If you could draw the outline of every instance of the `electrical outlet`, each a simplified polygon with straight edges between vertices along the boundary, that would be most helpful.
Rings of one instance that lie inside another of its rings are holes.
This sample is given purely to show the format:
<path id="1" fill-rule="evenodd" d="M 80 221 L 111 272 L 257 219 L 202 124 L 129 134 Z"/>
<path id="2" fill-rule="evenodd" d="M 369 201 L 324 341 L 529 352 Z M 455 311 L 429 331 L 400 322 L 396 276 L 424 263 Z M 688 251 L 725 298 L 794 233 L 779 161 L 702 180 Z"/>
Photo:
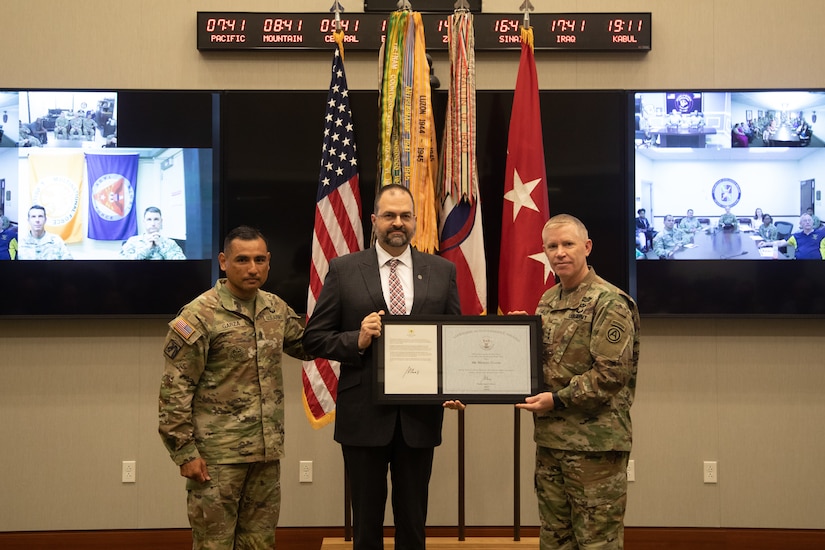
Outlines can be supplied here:
<path id="1" fill-rule="evenodd" d="M 718 470 L 716 461 L 704 461 L 703 467 L 704 477 L 704 483 L 708 484 L 714 484 L 718 482 Z"/>
<path id="2" fill-rule="evenodd" d="M 299 483 L 311 483 L 313 480 L 313 461 L 299 461 Z"/>
<path id="3" fill-rule="evenodd" d="M 122 483 L 136 483 L 136 461 L 122 461 Z"/>
<path id="4" fill-rule="evenodd" d="M 635 460 L 630 460 L 628 461 L 627 470 L 627 481 L 630 482 L 635 482 Z"/>

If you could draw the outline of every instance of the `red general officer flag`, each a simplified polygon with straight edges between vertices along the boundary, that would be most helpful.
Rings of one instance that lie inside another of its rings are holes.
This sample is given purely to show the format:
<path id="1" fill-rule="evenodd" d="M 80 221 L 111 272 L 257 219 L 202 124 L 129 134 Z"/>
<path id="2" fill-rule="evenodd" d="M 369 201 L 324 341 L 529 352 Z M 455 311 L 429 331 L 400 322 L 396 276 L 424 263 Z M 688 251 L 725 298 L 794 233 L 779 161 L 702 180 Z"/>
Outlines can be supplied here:
<path id="1" fill-rule="evenodd" d="M 543 292 L 555 284 L 554 275 L 544 254 L 541 231 L 549 216 L 549 206 L 536 67 L 532 44 L 532 29 L 522 31 L 521 54 L 509 128 L 504 190 L 499 275 L 499 312 L 505 314 L 511 311 L 524 311 L 533 314 Z"/>

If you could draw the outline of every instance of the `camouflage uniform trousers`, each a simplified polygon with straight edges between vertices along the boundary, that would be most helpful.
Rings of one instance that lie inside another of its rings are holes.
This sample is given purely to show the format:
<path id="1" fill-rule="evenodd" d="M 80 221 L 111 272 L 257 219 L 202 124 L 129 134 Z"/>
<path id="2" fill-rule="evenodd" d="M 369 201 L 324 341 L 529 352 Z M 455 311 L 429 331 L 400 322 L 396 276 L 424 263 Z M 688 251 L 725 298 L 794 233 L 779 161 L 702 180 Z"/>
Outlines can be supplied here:
<path id="1" fill-rule="evenodd" d="M 538 446 L 536 454 L 535 488 L 538 500 L 541 523 L 540 550 L 623 550 L 624 519 L 627 497 L 627 483 L 626 474 L 629 452 L 620 451 L 588 452 L 557 450 Z"/>
<path id="2" fill-rule="evenodd" d="M 217 464 L 207 465 L 211 480 L 203 484 L 187 479 L 188 512 L 193 538 L 193 550 L 267 550 L 275 548 L 275 529 L 279 518 L 281 494 L 280 479 L 280 461 L 225 465 Z"/>

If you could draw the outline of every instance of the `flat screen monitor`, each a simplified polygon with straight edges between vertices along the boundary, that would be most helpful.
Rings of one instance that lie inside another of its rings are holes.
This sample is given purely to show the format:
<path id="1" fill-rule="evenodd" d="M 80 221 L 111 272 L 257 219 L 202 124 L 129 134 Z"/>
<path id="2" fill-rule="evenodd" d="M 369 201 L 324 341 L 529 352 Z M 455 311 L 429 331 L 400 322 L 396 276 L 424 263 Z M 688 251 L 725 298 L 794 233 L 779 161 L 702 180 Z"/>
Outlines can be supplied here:
<path id="1" fill-rule="evenodd" d="M 169 316 L 211 284 L 217 270 L 219 204 L 217 198 L 218 93 L 110 90 L 2 90 L 0 96 L 0 212 L 3 216 L 0 240 L 0 276 L 7 291 L 0 307 L 0 317 L 55 316 Z"/>
<path id="2" fill-rule="evenodd" d="M 691 94 L 701 97 L 701 110 L 673 114 L 672 102 L 681 92 L 661 91 L 636 91 L 629 94 L 630 160 L 630 183 L 633 187 L 635 219 L 628 233 L 634 244 L 636 292 L 641 312 L 648 315 L 825 316 L 825 228 L 822 224 L 825 208 L 820 188 L 825 178 L 825 121 L 816 114 L 825 112 L 825 90 L 708 90 Z"/>

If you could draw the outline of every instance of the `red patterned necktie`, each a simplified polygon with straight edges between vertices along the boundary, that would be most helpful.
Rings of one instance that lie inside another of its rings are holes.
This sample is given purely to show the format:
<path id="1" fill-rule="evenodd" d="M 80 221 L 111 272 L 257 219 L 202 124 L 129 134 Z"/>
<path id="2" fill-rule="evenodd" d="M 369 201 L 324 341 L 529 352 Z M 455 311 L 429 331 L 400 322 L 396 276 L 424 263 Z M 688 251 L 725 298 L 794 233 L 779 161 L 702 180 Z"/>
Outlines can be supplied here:
<path id="1" fill-rule="evenodd" d="M 406 309 L 404 293 L 400 280 L 397 274 L 398 259 L 393 259 L 388 262 L 390 266 L 390 272 L 388 281 L 389 285 L 390 299 L 390 303 L 389 308 L 392 315 L 406 315 Z"/>

